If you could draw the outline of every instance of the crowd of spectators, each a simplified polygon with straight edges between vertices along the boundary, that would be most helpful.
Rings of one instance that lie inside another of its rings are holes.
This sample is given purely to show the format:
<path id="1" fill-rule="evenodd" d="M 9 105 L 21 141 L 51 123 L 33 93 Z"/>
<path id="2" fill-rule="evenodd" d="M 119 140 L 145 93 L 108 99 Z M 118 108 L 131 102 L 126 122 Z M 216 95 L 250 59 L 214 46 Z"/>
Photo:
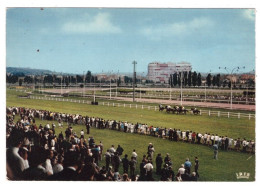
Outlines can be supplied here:
<path id="1" fill-rule="evenodd" d="M 105 153 L 101 140 L 98 144 L 93 137 L 84 138 L 86 135 L 82 129 L 78 135 L 74 132 L 71 124 L 85 124 L 88 136 L 91 127 L 95 127 L 101 129 L 108 129 L 149 135 L 171 140 L 172 141 L 181 141 L 209 145 L 217 145 L 224 150 L 231 149 L 229 144 L 231 139 L 227 137 L 220 137 L 217 135 L 195 133 L 191 131 L 182 131 L 174 129 L 160 128 L 137 123 L 133 124 L 126 122 L 111 120 L 106 121 L 100 118 L 93 118 L 85 116 L 68 114 L 39 110 L 15 107 L 7 108 L 6 122 L 7 151 L 7 175 L 10 180 L 83 180 L 91 181 L 93 180 L 100 181 L 153 181 L 154 162 L 156 165 L 156 174 L 160 176 L 162 181 L 197 181 L 199 176 L 198 169 L 199 163 L 197 158 L 195 158 L 194 172 L 191 172 L 191 162 L 187 158 L 185 163 L 181 165 L 176 175 L 173 171 L 171 157 L 167 154 L 164 161 L 160 153 L 154 160 L 154 154 L 155 150 L 151 142 L 147 149 L 147 155 L 144 155 L 141 161 L 138 160 L 138 156 L 135 149 L 128 158 L 128 154 L 123 155 L 124 150 L 119 144 L 116 149 L 113 144 Z M 254 144 L 250 145 L 251 141 L 244 147 L 245 140 L 242 141 L 237 139 L 233 149 L 240 150 L 242 144 L 242 151 L 253 152 Z M 44 120 L 50 120 L 57 121 L 57 124 L 36 125 L 35 117 Z M 66 126 L 65 133 L 56 133 L 57 128 Z M 105 166 L 100 166 L 100 160 L 105 160 Z M 119 169 L 122 164 L 123 169 L 123 173 L 119 174 Z M 139 164 L 140 174 L 135 174 Z M 16 115 L 19 115 L 18 121 L 14 121 Z"/>
<path id="2" fill-rule="evenodd" d="M 160 153 L 154 160 L 154 154 L 155 150 L 152 143 L 148 143 L 147 154 L 143 156 L 141 161 L 138 160 L 138 155 L 134 148 L 129 159 L 127 154 L 122 157 L 124 150 L 119 144 L 116 149 L 113 144 L 105 153 L 102 142 L 96 143 L 94 138 L 90 136 L 86 140 L 84 130 L 81 130 L 79 136 L 73 133 L 73 128 L 69 125 L 66 129 L 64 136 L 62 132 L 57 135 L 55 130 L 57 129 L 56 124 L 49 125 L 49 124 L 37 126 L 34 118 L 30 114 L 31 109 L 16 109 L 16 112 L 19 112 L 20 118 L 18 121 L 14 122 L 15 113 L 8 113 L 6 117 L 7 119 L 7 167 L 7 177 L 11 180 L 37 180 L 60 181 L 149 181 L 153 181 L 154 161 L 156 164 L 156 174 L 160 176 L 160 181 L 197 181 L 198 177 L 198 160 L 195 158 L 195 171 L 191 173 L 191 163 L 188 158 L 175 176 L 172 166 L 173 164 L 168 153 L 164 159 L 164 161 Z M 105 166 L 100 166 L 99 164 L 101 160 L 105 160 Z M 122 164 L 123 171 L 120 175 L 119 169 Z M 139 164 L 140 174 L 136 174 Z"/>
<path id="3" fill-rule="evenodd" d="M 246 152 L 251 153 L 255 153 L 255 144 L 254 140 L 249 140 L 245 138 L 238 138 L 234 139 L 230 137 L 207 132 L 203 133 L 197 132 L 190 130 L 183 130 L 172 128 L 166 128 L 156 126 L 148 125 L 144 123 L 131 123 L 126 121 L 108 120 L 102 119 L 104 118 L 83 116 L 78 114 L 70 114 L 54 112 L 43 110 L 28 109 L 15 107 L 7 107 L 7 112 L 12 115 L 24 113 L 26 114 L 27 119 L 21 118 L 21 122 L 28 123 L 31 119 L 38 118 L 45 120 L 50 120 L 57 121 L 60 128 L 65 124 L 69 125 L 74 124 L 85 124 L 87 131 L 87 135 L 92 127 L 99 129 L 107 129 L 121 131 L 127 133 L 137 133 L 143 135 L 149 135 L 160 138 L 165 139 L 172 141 L 179 141 L 186 142 L 194 144 L 199 144 L 209 146 L 218 145 L 219 149 L 227 151 L 230 150 Z"/>

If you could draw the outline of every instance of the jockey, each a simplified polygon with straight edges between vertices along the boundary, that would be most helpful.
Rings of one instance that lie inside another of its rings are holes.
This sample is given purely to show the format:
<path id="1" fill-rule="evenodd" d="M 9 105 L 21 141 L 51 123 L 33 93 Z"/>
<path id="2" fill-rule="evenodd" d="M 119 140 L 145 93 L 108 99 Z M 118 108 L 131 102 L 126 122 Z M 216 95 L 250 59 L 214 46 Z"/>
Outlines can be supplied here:
<path id="1" fill-rule="evenodd" d="M 159 108 L 162 108 L 162 104 L 161 105 L 160 103 Z"/>

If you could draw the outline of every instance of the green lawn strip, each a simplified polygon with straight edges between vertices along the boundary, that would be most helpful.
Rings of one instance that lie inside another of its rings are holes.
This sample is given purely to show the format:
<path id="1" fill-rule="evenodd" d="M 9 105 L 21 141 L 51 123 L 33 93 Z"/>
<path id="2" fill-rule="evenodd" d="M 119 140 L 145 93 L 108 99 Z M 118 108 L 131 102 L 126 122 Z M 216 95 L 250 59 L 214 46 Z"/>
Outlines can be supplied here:
<path id="1" fill-rule="evenodd" d="M 133 123 L 139 122 L 140 123 L 146 123 L 149 125 L 171 128 L 175 128 L 183 130 L 190 130 L 203 133 L 208 132 L 212 134 L 217 134 L 221 136 L 226 136 L 226 135 L 235 139 L 239 137 L 249 139 L 255 139 L 255 121 L 252 119 L 250 120 L 242 118 L 241 119 L 221 117 L 211 117 L 205 115 L 201 116 L 189 115 L 174 115 L 156 111 L 152 110 L 139 110 L 127 108 L 120 107 L 102 106 L 98 105 L 98 106 L 83 104 L 66 102 L 35 100 L 19 98 L 14 95 L 7 95 L 7 106 L 15 106 L 31 108 L 54 111 L 55 112 L 61 112 L 73 114 L 78 114 L 91 116 L 104 118 L 105 120 L 111 119 L 121 121 L 127 121 Z"/>

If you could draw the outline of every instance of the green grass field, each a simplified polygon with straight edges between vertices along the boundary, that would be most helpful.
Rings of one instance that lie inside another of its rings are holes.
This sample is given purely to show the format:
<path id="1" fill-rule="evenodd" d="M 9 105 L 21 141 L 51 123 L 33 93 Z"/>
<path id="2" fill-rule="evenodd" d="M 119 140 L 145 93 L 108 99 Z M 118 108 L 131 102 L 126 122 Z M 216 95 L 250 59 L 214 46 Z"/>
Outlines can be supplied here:
<path id="1" fill-rule="evenodd" d="M 202 133 L 209 132 L 213 134 L 226 135 L 235 138 L 239 138 L 255 139 L 255 123 L 254 119 L 221 118 L 205 116 L 184 115 L 180 116 L 163 113 L 156 111 L 130 109 L 128 108 L 101 106 L 91 106 L 91 105 L 75 103 L 37 100 L 26 99 L 18 98 L 16 92 L 7 90 L 7 106 L 16 106 L 39 109 L 44 109 L 57 112 L 61 112 L 99 117 L 106 119 L 112 119 L 126 121 L 134 123 L 139 122 L 146 123 L 150 125 L 166 127 L 179 128 L 182 130 L 191 130 Z M 172 159 L 174 164 L 174 171 L 176 173 L 181 164 L 185 162 L 185 158 L 189 157 L 193 163 L 195 155 L 199 158 L 200 162 L 199 172 L 200 174 L 200 181 L 244 181 L 243 179 L 237 180 L 236 173 L 243 172 L 250 172 L 250 179 L 246 181 L 255 181 L 255 155 L 246 154 L 238 152 L 229 152 L 219 151 L 219 160 L 213 160 L 213 151 L 211 148 L 204 146 L 179 142 L 175 143 L 170 141 L 148 136 L 144 136 L 109 130 L 100 130 L 92 128 L 90 136 L 94 136 L 96 142 L 102 141 L 104 145 L 104 149 L 108 149 L 112 144 L 116 145 L 119 144 L 126 150 L 123 152 L 130 155 L 135 148 L 141 161 L 141 155 L 146 154 L 148 143 L 152 142 L 155 148 L 155 156 L 160 152 L 164 157 L 166 153 L 170 153 Z M 84 126 L 77 125 L 72 128 L 79 134 L 80 129 L 85 129 Z M 40 123 L 44 124 L 48 123 L 36 120 L 37 125 Z M 62 130 L 56 129 L 56 132 L 65 131 L 65 127 Z M 158 176 L 154 177 L 158 180 Z"/>

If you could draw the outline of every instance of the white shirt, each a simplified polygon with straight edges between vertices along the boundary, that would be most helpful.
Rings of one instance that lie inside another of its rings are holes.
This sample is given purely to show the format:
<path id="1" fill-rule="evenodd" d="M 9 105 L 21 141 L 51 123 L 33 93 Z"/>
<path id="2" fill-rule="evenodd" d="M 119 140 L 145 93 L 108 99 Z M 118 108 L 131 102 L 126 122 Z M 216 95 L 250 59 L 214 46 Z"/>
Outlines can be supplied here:
<path id="1" fill-rule="evenodd" d="M 147 163 L 144 167 L 147 171 L 152 171 L 153 169 L 153 165 L 151 163 Z"/>
<path id="2" fill-rule="evenodd" d="M 181 175 L 185 173 L 185 168 L 181 167 L 180 169 L 179 167 L 178 173 L 182 174 Z"/>
<path id="3" fill-rule="evenodd" d="M 44 164 L 45 170 L 46 168 L 47 173 L 53 174 L 53 170 L 50 159 L 46 159 L 46 160 Z"/>
<path id="4" fill-rule="evenodd" d="M 132 157 L 138 158 L 136 157 L 138 156 L 136 152 L 132 152 Z"/>
<path id="5" fill-rule="evenodd" d="M 57 163 L 53 168 L 53 173 L 55 174 L 61 172 L 63 170 L 63 166 L 61 164 Z"/>

